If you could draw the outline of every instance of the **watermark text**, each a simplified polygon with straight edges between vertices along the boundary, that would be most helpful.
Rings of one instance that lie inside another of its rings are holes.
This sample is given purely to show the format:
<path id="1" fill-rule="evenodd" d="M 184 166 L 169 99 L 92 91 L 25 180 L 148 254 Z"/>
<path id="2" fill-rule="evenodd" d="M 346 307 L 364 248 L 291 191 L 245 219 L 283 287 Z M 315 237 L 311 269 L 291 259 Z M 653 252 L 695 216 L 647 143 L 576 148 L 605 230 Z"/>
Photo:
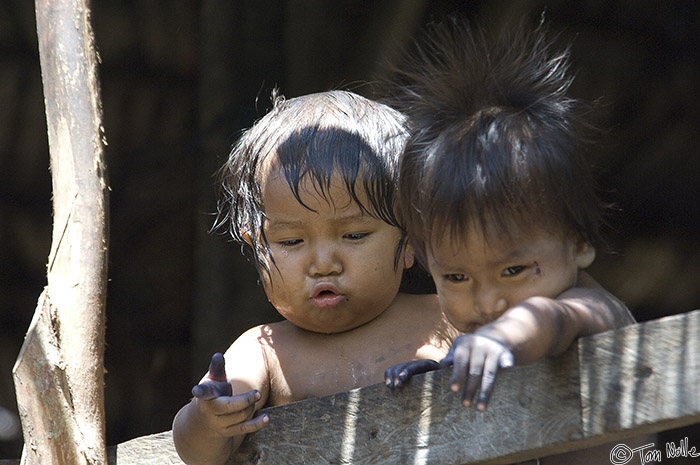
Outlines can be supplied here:
<path id="1" fill-rule="evenodd" d="M 611 450 L 610 457 L 610 462 L 614 465 L 624 465 L 629 463 L 645 465 L 645 464 L 662 461 L 662 450 L 655 448 L 655 443 L 650 443 L 643 446 L 631 448 L 625 444 L 618 444 Z M 665 458 L 690 457 L 700 457 L 700 452 L 697 451 L 695 446 L 690 447 L 687 437 L 680 441 L 678 445 L 672 441 L 666 443 L 665 452 Z"/>

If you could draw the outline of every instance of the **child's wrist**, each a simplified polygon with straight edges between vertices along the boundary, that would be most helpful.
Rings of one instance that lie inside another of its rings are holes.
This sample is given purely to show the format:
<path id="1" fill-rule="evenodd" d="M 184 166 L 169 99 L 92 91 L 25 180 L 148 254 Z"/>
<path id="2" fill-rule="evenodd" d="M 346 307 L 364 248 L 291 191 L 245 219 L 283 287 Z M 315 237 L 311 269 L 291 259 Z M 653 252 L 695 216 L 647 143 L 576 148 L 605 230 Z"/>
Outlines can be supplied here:
<path id="1" fill-rule="evenodd" d="M 508 342 L 501 336 L 501 332 L 493 328 L 489 328 L 488 325 L 478 328 L 474 333 L 475 335 L 488 339 L 499 344 L 509 351 L 512 350 Z"/>

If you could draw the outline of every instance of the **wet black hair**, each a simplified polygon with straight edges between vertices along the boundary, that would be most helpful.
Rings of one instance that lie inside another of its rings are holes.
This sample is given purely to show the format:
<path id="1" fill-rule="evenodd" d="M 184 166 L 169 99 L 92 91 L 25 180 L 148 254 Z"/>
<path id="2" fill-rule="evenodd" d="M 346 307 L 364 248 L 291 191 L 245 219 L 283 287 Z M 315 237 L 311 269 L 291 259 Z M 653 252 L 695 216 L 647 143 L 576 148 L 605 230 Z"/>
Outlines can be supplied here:
<path id="1" fill-rule="evenodd" d="M 494 234 L 508 235 L 508 227 L 532 225 L 573 234 L 594 245 L 602 244 L 600 233 L 605 209 L 597 194 L 591 168 L 585 158 L 585 150 L 597 131 L 587 118 L 593 106 L 566 95 L 574 77 L 570 72 L 568 48 L 558 49 L 544 24 L 529 27 L 526 22 L 510 23 L 495 34 L 473 28 L 465 20 L 453 19 L 442 23 L 431 24 L 393 69 L 389 103 L 407 115 L 410 135 L 401 161 L 398 193 L 400 218 L 406 228 L 419 260 L 425 264 L 425 246 L 448 231 L 454 238 L 462 236 L 472 224 L 481 227 L 486 239 Z"/>
<path id="2" fill-rule="evenodd" d="M 221 193 L 217 206 L 218 213 L 214 229 L 226 229 L 234 239 L 251 248 L 256 266 L 269 273 L 268 261 L 274 263 L 264 231 L 264 208 L 261 190 L 261 172 L 267 165 L 281 169 L 296 199 L 307 208 L 300 196 L 300 185 L 304 179 L 310 179 L 320 195 L 327 199 L 332 176 L 341 175 L 350 196 L 365 213 L 380 219 L 393 226 L 400 227 L 394 209 L 399 157 L 406 141 L 405 118 L 401 113 L 385 105 L 347 91 L 330 91 L 286 99 L 276 89 L 272 95 L 273 109 L 242 134 L 219 172 Z M 395 267 L 406 241 L 403 233 L 396 252 Z M 358 189 L 363 189 L 368 205 L 363 204 L 358 197 Z"/>

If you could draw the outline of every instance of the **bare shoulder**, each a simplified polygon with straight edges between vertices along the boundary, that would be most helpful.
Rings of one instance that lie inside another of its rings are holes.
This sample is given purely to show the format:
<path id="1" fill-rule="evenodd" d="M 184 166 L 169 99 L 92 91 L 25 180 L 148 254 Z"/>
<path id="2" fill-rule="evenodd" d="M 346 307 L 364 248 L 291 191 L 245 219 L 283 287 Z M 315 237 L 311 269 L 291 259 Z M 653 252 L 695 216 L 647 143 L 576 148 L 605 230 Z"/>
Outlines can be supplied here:
<path id="1" fill-rule="evenodd" d="M 268 347 L 272 341 L 270 325 L 260 325 L 247 330 L 238 337 L 224 353 L 226 372 L 234 390 L 234 394 L 256 389 L 261 392 L 264 401 L 267 397 L 269 391 L 270 365 L 268 361 Z"/>
<path id="2" fill-rule="evenodd" d="M 273 352 L 278 348 L 289 344 L 290 340 L 299 336 L 299 329 L 284 319 L 283 321 L 255 326 L 247 330 L 238 337 L 230 346 L 225 355 L 229 355 L 238 357 L 247 356 L 265 355 L 268 351 Z"/>
<path id="3" fill-rule="evenodd" d="M 418 295 L 400 293 L 390 309 L 386 312 L 389 318 L 396 318 L 398 327 L 403 328 L 405 334 L 415 334 L 426 338 L 430 345 L 447 349 L 460 332 L 453 327 L 441 311 L 438 299 L 436 294 L 424 294 Z"/>
<path id="4" fill-rule="evenodd" d="M 566 300 L 570 303 L 586 308 L 593 313 L 590 314 L 597 319 L 603 318 L 607 319 L 609 328 L 603 329 L 616 329 L 636 323 L 636 321 L 626 305 L 609 291 L 602 286 L 588 274 L 583 271 L 579 273 L 577 287 L 566 291 L 556 298 L 559 300 L 562 296 L 567 295 Z"/>

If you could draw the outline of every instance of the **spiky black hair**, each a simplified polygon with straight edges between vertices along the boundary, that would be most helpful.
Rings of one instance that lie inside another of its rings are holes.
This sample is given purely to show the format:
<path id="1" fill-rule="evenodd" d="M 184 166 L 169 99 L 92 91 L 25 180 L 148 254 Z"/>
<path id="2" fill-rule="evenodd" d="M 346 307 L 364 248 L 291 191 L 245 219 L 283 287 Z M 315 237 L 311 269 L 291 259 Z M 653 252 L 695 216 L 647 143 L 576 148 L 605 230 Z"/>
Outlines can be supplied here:
<path id="1" fill-rule="evenodd" d="M 558 49 L 543 23 L 533 28 L 522 22 L 503 28 L 494 35 L 472 27 L 465 21 L 454 20 L 430 26 L 393 70 L 390 103 L 408 116 L 410 135 L 400 165 L 399 194 L 400 215 L 419 258 L 425 264 L 425 247 L 434 236 L 448 230 L 457 238 L 473 224 L 483 228 L 487 239 L 495 233 L 508 235 L 508 226 L 535 224 L 576 234 L 595 245 L 599 244 L 604 209 L 597 195 L 590 167 L 584 157 L 584 148 L 593 128 L 585 119 L 591 107 L 566 95 L 574 77 L 570 72 L 568 48 Z"/>

